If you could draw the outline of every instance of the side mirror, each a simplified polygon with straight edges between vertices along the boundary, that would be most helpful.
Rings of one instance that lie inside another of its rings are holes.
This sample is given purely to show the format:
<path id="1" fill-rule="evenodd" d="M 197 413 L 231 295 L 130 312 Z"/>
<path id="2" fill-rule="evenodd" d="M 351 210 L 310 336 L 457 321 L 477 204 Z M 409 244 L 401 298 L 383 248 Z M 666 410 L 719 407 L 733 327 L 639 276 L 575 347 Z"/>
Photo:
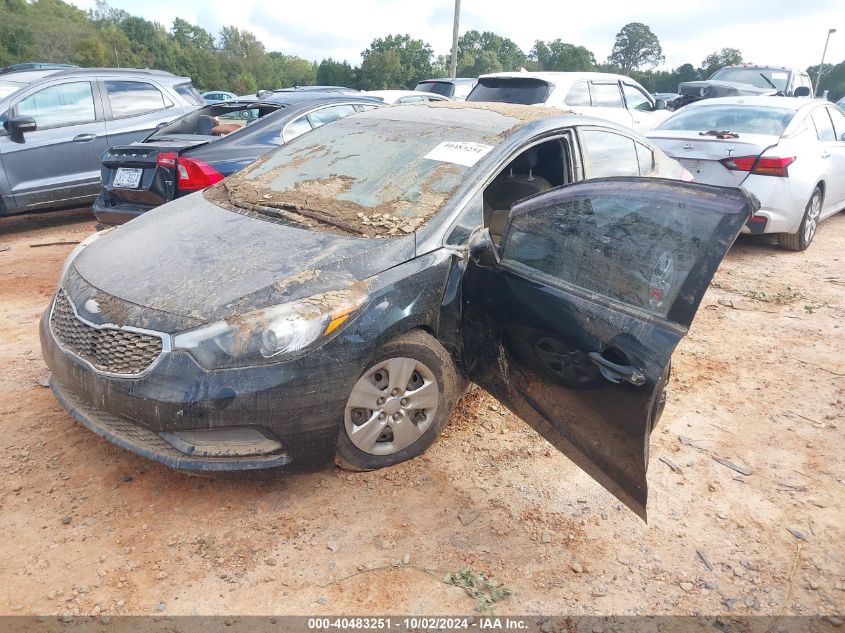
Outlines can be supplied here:
<path id="1" fill-rule="evenodd" d="M 500 260 L 498 247 L 493 241 L 488 227 L 478 230 L 471 235 L 469 241 L 469 257 L 478 265 L 484 267 L 490 267 L 498 264 Z"/>
<path id="2" fill-rule="evenodd" d="M 810 88 L 806 86 L 800 86 L 794 89 L 793 96 L 796 97 L 810 97 Z"/>
<path id="3" fill-rule="evenodd" d="M 656 99 L 655 101 L 653 110 L 655 111 L 668 109 L 667 108 L 667 103 L 665 100 L 661 99 Z"/>
<path id="4" fill-rule="evenodd" d="M 10 119 L 3 124 L 9 133 L 10 137 L 13 142 L 20 143 L 24 143 L 24 134 L 36 131 L 37 125 L 34 118 L 26 116 L 18 116 Z"/>

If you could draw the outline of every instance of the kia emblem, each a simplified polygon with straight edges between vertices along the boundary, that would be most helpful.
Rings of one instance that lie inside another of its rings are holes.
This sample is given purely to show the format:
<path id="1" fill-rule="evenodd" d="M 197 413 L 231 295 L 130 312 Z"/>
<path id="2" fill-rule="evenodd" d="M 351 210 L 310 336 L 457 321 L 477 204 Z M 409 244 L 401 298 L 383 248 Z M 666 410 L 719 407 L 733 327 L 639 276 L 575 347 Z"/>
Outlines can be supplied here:
<path id="1" fill-rule="evenodd" d="M 85 302 L 83 306 L 86 311 L 91 314 L 99 314 L 101 311 L 99 303 L 95 299 L 91 298 Z"/>
<path id="2" fill-rule="evenodd" d="M 681 147 L 686 151 L 693 151 L 694 147 L 692 143 L 686 143 Z"/>

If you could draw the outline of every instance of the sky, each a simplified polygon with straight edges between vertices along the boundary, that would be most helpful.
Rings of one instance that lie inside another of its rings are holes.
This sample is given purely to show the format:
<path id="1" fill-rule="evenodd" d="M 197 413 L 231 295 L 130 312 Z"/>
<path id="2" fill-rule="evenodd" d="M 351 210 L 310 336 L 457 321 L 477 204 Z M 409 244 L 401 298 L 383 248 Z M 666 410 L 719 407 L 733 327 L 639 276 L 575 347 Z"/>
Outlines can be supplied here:
<path id="1" fill-rule="evenodd" d="M 589 48 L 600 62 L 609 56 L 618 30 L 628 22 L 645 22 L 659 38 L 666 60 L 662 68 L 674 68 L 688 61 L 697 67 L 708 54 L 726 47 L 738 48 L 748 62 L 806 68 L 820 62 L 828 29 L 837 28 L 838 32 L 831 35 L 825 60 L 837 63 L 845 60 L 845 0 L 580 0 L 536 0 L 532 3 L 509 0 L 462 0 L 460 30 L 489 30 L 514 40 L 527 54 L 536 40 L 561 40 Z M 450 51 L 454 0 L 275 0 L 143 0 L 109 0 L 110 5 L 169 27 L 178 16 L 217 35 L 222 26 L 235 26 L 252 31 L 267 49 L 318 61 L 329 57 L 359 65 L 361 53 L 374 38 L 393 33 L 406 33 L 430 43 L 436 54 L 446 54 Z M 71 0 L 82 9 L 92 8 L 95 0 Z"/>

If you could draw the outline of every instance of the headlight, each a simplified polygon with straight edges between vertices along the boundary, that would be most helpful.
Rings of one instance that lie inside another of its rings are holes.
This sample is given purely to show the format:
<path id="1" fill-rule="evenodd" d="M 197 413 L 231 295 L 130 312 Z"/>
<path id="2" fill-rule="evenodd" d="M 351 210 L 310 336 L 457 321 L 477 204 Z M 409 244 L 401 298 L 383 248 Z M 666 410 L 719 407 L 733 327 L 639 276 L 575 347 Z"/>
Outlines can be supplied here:
<path id="1" fill-rule="evenodd" d="M 88 246 L 102 236 L 112 231 L 115 227 L 111 227 L 111 228 L 96 232 L 81 241 L 71 252 L 65 261 L 60 272 L 59 281 L 59 285 L 61 285 L 72 263 L 81 252 Z"/>
<path id="2" fill-rule="evenodd" d="M 173 337 L 173 348 L 187 351 L 204 367 L 210 369 L 255 365 L 291 359 L 305 352 L 318 341 L 323 342 L 336 333 L 365 302 L 366 295 L 362 293 L 338 291 L 314 296 L 304 300 L 255 311 L 178 334 Z"/>

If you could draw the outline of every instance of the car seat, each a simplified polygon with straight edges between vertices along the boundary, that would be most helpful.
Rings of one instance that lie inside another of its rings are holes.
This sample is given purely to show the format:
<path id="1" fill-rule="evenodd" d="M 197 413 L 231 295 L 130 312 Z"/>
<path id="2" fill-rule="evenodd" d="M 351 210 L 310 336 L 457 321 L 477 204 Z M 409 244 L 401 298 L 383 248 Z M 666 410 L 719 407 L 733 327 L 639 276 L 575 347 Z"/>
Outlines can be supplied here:
<path id="1" fill-rule="evenodd" d="M 197 117 L 196 134 L 200 135 L 208 136 L 212 135 L 212 131 L 219 123 L 215 117 L 208 115 L 200 115 Z"/>
<path id="2" fill-rule="evenodd" d="M 489 228 L 492 239 L 495 243 L 499 243 L 511 208 L 518 201 L 533 195 L 552 188 L 551 182 L 542 177 L 534 174 L 534 169 L 538 161 L 538 155 L 536 149 L 532 148 L 517 157 L 486 189 L 484 195 L 484 225 Z"/>

